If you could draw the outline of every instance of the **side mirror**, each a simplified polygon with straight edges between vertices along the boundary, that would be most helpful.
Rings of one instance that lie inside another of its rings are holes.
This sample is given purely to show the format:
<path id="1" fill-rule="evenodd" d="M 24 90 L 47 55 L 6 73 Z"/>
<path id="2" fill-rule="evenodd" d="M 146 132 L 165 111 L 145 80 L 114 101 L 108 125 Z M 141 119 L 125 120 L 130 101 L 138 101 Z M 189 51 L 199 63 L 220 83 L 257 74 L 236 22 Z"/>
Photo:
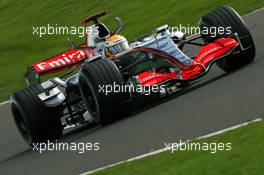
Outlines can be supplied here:
<path id="1" fill-rule="evenodd" d="M 72 40 L 68 38 L 67 37 L 67 41 L 70 46 L 72 49 L 76 48 L 76 43 Z"/>
<path id="2" fill-rule="evenodd" d="M 117 23 L 119 27 L 115 33 L 115 34 L 119 34 L 124 28 L 124 25 L 122 21 L 119 17 L 115 17 Z"/>

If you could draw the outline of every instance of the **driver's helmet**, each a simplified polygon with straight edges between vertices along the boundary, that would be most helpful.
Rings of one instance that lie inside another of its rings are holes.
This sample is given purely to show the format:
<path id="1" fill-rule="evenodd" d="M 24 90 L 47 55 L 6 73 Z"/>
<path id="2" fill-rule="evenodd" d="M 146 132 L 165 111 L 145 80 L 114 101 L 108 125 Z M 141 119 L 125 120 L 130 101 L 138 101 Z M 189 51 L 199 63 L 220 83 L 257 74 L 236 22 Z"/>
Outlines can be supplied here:
<path id="1" fill-rule="evenodd" d="M 115 35 L 111 36 L 107 38 L 106 38 L 105 42 L 105 46 L 104 50 L 106 58 L 107 57 L 113 57 L 117 54 L 122 52 L 128 49 L 129 49 L 129 45 L 127 40 L 124 36 L 118 35 Z"/>

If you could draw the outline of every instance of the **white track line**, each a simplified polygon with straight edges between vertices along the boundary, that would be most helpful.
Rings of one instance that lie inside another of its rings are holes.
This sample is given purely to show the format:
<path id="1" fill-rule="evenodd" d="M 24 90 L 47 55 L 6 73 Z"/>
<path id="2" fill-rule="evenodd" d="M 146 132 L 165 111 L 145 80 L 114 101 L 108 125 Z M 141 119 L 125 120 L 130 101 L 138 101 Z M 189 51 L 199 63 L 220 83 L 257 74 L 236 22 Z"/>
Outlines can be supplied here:
<path id="1" fill-rule="evenodd" d="M 173 147 L 174 146 L 169 146 L 171 147 L 168 147 L 156 150 L 155 151 L 140 155 L 133 158 L 128 159 L 124 161 L 122 161 L 108 165 L 103 167 L 86 172 L 81 174 L 82 175 L 92 174 L 93 173 L 102 170 L 118 165 L 135 160 L 136 160 L 147 157 L 149 156 L 158 154 L 170 150 L 168 149 Z M 252 123 L 261 121 L 262 119 L 263 118 L 260 118 L 247 122 L 237 125 L 221 130 L 215 132 L 202 136 L 199 137 L 192 140 L 198 140 L 211 137 L 214 136 L 219 135 L 232 130 L 245 126 Z"/>
<path id="2" fill-rule="evenodd" d="M 6 104 L 10 102 L 11 101 L 7 101 L 0 103 L 0 106 Z"/>
<path id="3" fill-rule="evenodd" d="M 255 10 L 247 14 L 243 15 L 243 17 L 246 17 L 252 15 L 261 11 L 264 10 L 264 7 L 261 8 L 256 10 Z"/>

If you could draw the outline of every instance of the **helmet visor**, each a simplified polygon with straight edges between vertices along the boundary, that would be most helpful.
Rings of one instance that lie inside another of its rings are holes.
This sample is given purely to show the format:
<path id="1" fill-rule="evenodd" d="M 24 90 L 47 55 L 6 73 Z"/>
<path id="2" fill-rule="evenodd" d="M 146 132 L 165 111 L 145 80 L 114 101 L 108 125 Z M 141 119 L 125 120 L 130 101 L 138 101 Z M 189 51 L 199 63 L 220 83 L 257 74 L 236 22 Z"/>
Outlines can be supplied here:
<path id="1" fill-rule="evenodd" d="M 113 55 L 115 55 L 124 51 L 130 48 L 129 47 L 129 46 L 127 41 L 122 41 L 124 42 L 121 42 L 117 44 L 110 47 L 108 47 L 106 48 L 109 53 Z"/>

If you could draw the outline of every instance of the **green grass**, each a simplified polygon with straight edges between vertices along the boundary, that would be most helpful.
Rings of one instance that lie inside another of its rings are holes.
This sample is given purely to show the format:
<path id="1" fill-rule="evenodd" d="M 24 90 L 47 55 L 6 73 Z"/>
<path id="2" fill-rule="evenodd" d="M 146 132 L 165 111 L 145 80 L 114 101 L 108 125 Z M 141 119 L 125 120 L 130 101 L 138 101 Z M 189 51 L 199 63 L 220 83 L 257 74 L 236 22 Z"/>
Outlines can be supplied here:
<path id="1" fill-rule="evenodd" d="M 226 143 L 231 142 L 232 149 L 229 151 L 219 151 L 214 154 L 210 154 L 209 152 L 201 151 L 177 151 L 172 154 L 171 152 L 166 152 L 152 156 L 119 165 L 93 173 L 93 175 L 149 175 L 147 174 L 156 175 L 221 175 L 223 174 L 228 175 L 259 175 L 264 173 L 264 139 L 263 135 L 264 131 L 264 121 L 262 121 L 228 132 L 224 134 L 205 139 L 199 140 L 200 143 L 219 143 L 221 142 Z"/>
<path id="2" fill-rule="evenodd" d="M 65 41 L 68 36 L 64 35 L 51 36 L 47 36 L 40 38 L 33 34 L 32 26 L 45 26 L 48 24 L 68 26 L 78 26 L 81 18 L 100 10 L 108 11 L 108 15 L 103 18 L 103 22 L 112 27 L 114 26 L 114 16 L 120 16 L 127 27 L 123 33 L 130 41 L 134 38 L 150 32 L 154 28 L 166 23 L 170 25 L 185 24 L 196 24 L 200 16 L 209 10 L 223 4 L 228 4 L 237 9 L 240 14 L 245 14 L 264 5 L 264 0 L 213 0 L 209 1 L 199 0 L 186 0 L 188 1 L 172 0 L 163 1 L 155 0 L 135 0 L 131 1 L 115 0 L 88 0 L 84 1 L 70 0 L 61 1 L 57 0 L 48 0 L 44 1 L 36 0 L 26 0 L 22 1 L 10 0 L 0 0 L 0 92 L 0 101 L 8 98 L 10 94 L 21 87 L 25 86 L 23 77 L 26 67 L 35 61 L 48 58 L 69 48 Z M 81 40 L 76 35 L 74 38 Z"/>

